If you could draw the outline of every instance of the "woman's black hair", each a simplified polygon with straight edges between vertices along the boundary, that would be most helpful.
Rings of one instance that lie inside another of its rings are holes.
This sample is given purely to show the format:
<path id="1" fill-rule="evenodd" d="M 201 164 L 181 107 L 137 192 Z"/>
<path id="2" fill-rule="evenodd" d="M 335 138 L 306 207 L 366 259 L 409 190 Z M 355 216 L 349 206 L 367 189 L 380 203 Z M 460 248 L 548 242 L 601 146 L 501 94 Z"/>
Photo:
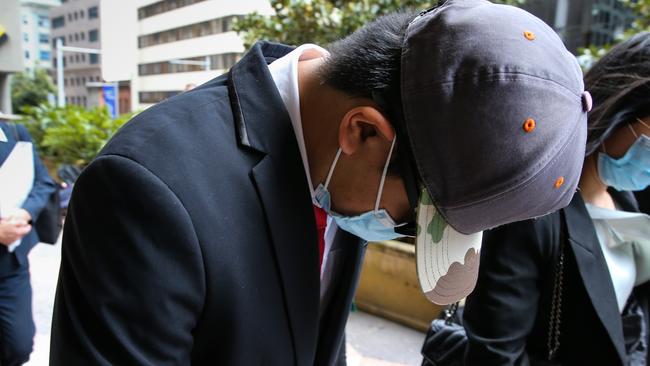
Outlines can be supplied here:
<path id="1" fill-rule="evenodd" d="M 641 118 L 650 115 L 650 32 L 644 32 L 636 35 L 612 48 L 608 53 L 589 70 L 585 76 L 585 89 L 591 93 L 594 106 L 588 117 L 588 133 L 586 151 L 587 156 L 595 152 L 602 143 L 617 129 L 627 123 L 635 122 L 636 118 Z"/>

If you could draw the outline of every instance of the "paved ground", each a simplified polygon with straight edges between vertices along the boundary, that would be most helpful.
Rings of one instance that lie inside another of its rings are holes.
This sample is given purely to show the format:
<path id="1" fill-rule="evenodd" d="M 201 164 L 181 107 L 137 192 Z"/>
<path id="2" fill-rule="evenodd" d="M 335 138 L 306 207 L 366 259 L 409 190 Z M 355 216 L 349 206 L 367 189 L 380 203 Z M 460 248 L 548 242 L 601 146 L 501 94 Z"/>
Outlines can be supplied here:
<path id="1" fill-rule="evenodd" d="M 348 366 L 412 366 L 419 365 L 421 361 L 419 352 L 424 334 L 402 326 L 362 312 L 355 312 L 351 314 L 346 332 L 347 342 Z M 36 246 L 30 254 L 30 262 L 34 297 L 33 301 L 36 330 L 35 344 L 31 359 L 26 366 L 48 366 L 51 318 L 60 258 L 60 245 L 53 246 L 41 244 Z"/>

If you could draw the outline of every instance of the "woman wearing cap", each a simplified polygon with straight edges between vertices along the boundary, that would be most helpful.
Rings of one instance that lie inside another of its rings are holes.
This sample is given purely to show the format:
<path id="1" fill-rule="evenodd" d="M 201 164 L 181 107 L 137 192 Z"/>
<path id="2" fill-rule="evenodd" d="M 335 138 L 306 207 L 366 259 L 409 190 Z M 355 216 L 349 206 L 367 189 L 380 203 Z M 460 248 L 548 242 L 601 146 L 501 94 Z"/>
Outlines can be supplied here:
<path id="1" fill-rule="evenodd" d="M 509 365 L 548 364 L 577 365 L 647 365 L 650 328 L 648 316 L 650 285 L 650 217 L 640 213 L 631 192 L 645 189 L 650 183 L 650 33 L 643 33 L 617 46 L 590 70 L 585 77 L 586 88 L 593 95 L 594 107 L 590 113 L 586 157 L 577 193 L 568 207 L 544 217 L 499 227 L 484 234 L 478 283 L 474 292 L 468 297 L 463 319 L 469 342 L 465 355 L 465 365 Z"/>

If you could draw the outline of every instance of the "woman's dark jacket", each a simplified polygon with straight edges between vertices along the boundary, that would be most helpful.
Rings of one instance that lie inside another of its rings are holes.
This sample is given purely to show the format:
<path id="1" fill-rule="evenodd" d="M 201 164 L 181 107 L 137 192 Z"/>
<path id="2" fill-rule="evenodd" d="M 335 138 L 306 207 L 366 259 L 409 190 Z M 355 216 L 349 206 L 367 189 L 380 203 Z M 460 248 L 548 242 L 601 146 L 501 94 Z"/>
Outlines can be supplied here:
<path id="1" fill-rule="evenodd" d="M 56 188 L 55 184 L 48 174 L 47 170 L 40 160 L 40 159 L 34 146 L 33 155 L 33 166 L 25 168 L 34 169 L 34 180 L 32 188 L 28 196 L 22 206 L 22 208 L 29 212 L 32 217 L 32 223 L 36 222 L 40 213 L 47 203 L 49 197 Z M 40 241 L 34 228 L 22 239 L 21 245 L 16 248 L 14 252 L 8 252 L 6 246 L 0 244 L 0 276 L 12 271 L 16 265 L 26 265 L 28 252 Z M 21 141 L 33 143 L 31 137 L 23 125 L 15 124 L 9 124 L 5 122 L 0 122 L 0 128 L 7 138 L 7 142 L 0 142 L 0 165 L 2 165 L 9 156 L 17 142 Z"/>
<path id="2" fill-rule="evenodd" d="M 464 361 L 469 365 L 527 365 L 546 358 L 550 309 L 556 264 L 560 254 L 561 222 L 561 211 L 540 218 L 507 225 L 485 232 L 482 246 L 479 278 L 476 289 L 467 299 L 463 321 L 469 340 Z M 628 364 L 626 347 L 639 347 L 629 344 L 629 335 L 639 329 L 626 331 L 627 346 L 624 335 L 622 317 L 618 307 L 612 281 L 593 225 L 580 194 L 576 194 L 569 206 L 562 210 L 566 219 L 565 262 L 563 286 L 559 362 L 563 365 L 603 365 L 612 366 Z M 636 287 L 630 298 L 638 302 L 645 318 L 642 324 L 645 328 L 645 345 L 648 345 L 648 314 L 650 287 L 648 283 Z M 630 193 L 611 192 L 618 206 L 624 211 L 639 211 L 634 198 Z"/>

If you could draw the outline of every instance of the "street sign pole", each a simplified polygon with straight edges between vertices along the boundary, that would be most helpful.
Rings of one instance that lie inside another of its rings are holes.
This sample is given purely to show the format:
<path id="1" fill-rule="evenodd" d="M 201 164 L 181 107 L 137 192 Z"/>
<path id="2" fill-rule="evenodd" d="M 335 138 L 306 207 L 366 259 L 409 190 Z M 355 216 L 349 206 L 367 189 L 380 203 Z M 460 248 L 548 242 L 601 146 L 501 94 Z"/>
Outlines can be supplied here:
<path id="1" fill-rule="evenodd" d="M 65 93 L 63 75 L 63 46 L 61 38 L 57 38 L 56 42 L 57 72 L 57 79 L 58 95 L 57 104 L 60 108 L 65 106 Z"/>

